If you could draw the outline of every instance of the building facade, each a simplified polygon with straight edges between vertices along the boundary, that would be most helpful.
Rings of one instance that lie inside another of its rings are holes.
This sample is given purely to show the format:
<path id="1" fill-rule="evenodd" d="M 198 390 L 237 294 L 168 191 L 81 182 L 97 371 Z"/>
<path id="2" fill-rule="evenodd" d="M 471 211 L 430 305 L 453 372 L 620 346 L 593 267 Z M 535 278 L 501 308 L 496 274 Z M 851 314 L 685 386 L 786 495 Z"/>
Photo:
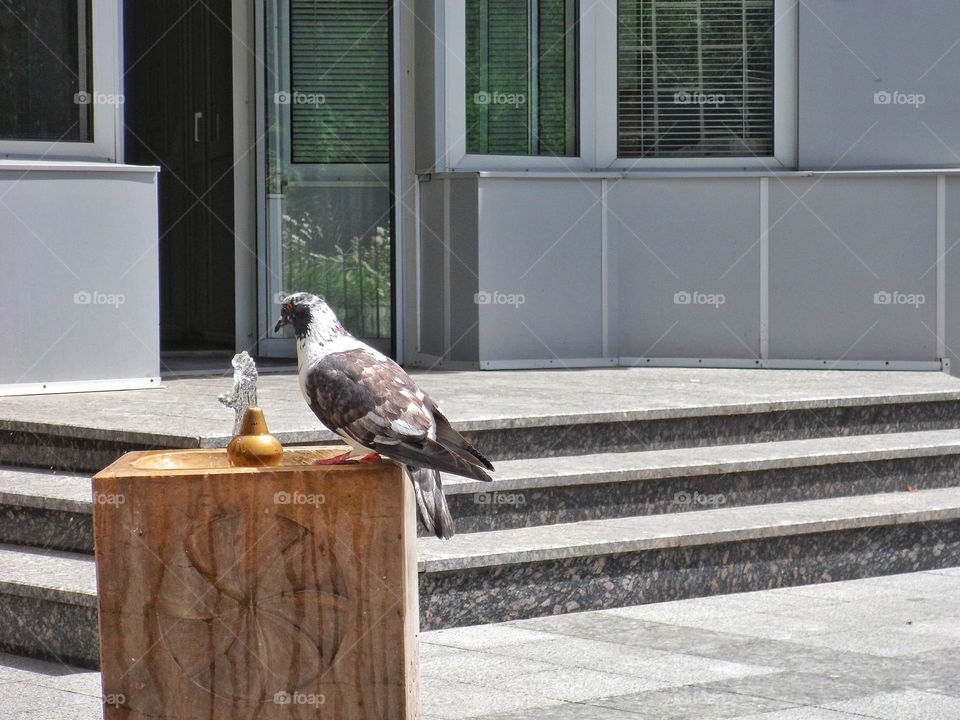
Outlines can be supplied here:
<path id="1" fill-rule="evenodd" d="M 282 294 L 299 289 L 324 294 L 351 330 L 410 366 L 481 369 L 629 365 L 947 369 L 960 343 L 957 242 L 960 238 L 960 95 L 954 91 L 960 65 L 960 4 L 946 0 L 414 0 L 165 0 L 11 0 L 0 11 L 0 80 L 10 101 L 0 115 L 0 208 L 5 227 L 1 295 L 9 311 L 0 322 L 0 393 L 156 385 L 161 354 L 247 349 L 267 358 L 293 355 L 292 339 L 271 329 Z"/>

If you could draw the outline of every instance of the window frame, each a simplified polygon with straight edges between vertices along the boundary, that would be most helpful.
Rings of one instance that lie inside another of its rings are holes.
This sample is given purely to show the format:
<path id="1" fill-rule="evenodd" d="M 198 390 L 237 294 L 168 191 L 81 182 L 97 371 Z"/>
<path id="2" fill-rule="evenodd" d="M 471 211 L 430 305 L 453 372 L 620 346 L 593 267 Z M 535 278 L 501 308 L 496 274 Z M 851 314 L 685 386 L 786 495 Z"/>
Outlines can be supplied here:
<path id="1" fill-rule="evenodd" d="M 79 160 L 105 162 L 117 162 L 122 160 L 122 153 L 119 144 L 123 104 L 107 103 L 93 103 L 93 140 L 85 142 L 42 140 L 26 140 L 0 139 L 0 159 Z M 91 40 L 90 57 L 91 90 L 94 96 L 111 96 L 118 97 L 122 96 L 120 70 L 122 63 L 120 40 L 120 21 L 119 0 L 91 0 L 91 11 L 89 36 Z"/>
<path id="2" fill-rule="evenodd" d="M 585 125 L 590 121 L 582 100 L 589 96 L 584 87 L 588 80 L 589 63 L 584 60 L 589 56 L 583 44 L 594 36 L 584 26 L 585 16 L 584 7 L 594 4 L 596 0 L 580 0 L 579 51 L 578 64 L 579 82 L 577 156 L 471 154 L 467 152 L 466 129 L 466 69 L 464 59 L 466 51 L 466 0 L 438 0 L 436 8 L 437 25 L 442 29 L 444 51 L 441 56 L 442 71 L 437 74 L 445 80 L 437 100 L 445 110 L 442 114 L 444 139 L 448 142 L 441 158 L 446 169 L 472 171 L 499 169 L 540 169 L 545 170 L 570 169 L 587 170 L 591 164 L 585 148 Z"/>
<path id="3" fill-rule="evenodd" d="M 436 167 L 438 171 L 500 171 L 533 170 L 606 171 L 685 170 L 792 169 L 797 167 L 798 119 L 797 114 L 799 0 L 774 0 L 774 153 L 768 156 L 669 158 L 618 158 L 617 68 L 618 0 L 580 0 L 579 45 L 579 155 L 574 157 L 479 155 L 466 153 L 466 143 L 465 0 L 435 0 L 435 14 L 439 37 L 437 59 L 438 138 Z"/>

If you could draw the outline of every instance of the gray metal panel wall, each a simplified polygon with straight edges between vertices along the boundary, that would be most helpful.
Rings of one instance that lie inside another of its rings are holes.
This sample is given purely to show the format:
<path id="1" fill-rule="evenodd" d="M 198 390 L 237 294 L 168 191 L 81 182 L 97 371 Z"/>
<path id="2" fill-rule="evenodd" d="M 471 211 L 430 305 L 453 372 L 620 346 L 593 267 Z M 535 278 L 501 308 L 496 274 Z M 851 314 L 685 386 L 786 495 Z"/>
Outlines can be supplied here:
<path id="1" fill-rule="evenodd" d="M 960 4 L 955 0 L 923 0 L 917 3 L 900 0 L 809 0 L 800 4 L 799 73 L 799 165 L 801 169 L 849 169 L 907 167 L 960 167 L 960 122 L 960 95 L 957 91 L 957 78 L 960 73 L 960 49 L 954 47 L 960 25 Z M 877 104 L 875 93 L 890 93 L 890 104 Z M 924 103 L 909 104 L 909 95 L 924 95 Z"/>
<path id="2" fill-rule="evenodd" d="M 480 305 L 480 360 L 541 360 L 598 358 L 602 356 L 601 255 L 601 184 L 600 180 L 480 179 L 480 292 L 488 294 L 490 302 Z"/>
<path id="3" fill-rule="evenodd" d="M 157 195 L 156 176 L 152 170 L 123 172 L 108 166 L 102 171 L 0 171 L 0 225 L 3 229 L 0 273 L 0 384 L 39 383 L 146 378 L 159 376 L 159 315 Z"/>
<path id="4" fill-rule="evenodd" d="M 471 175 L 450 182 L 450 257 L 449 262 L 450 292 L 450 360 L 476 362 L 479 354 L 479 307 L 475 301 L 479 288 L 478 263 L 478 220 L 479 204 L 477 176 Z"/>
<path id="5" fill-rule="evenodd" d="M 947 177 L 945 183 L 945 238 L 943 260 L 945 267 L 945 340 L 944 354 L 951 360 L 951 373 L 960 375 L 960 177 Z"/>
<path id="6" fill-rule="evenodd" d="M 616 248 L 619 295 L 619 354 L 624 357 L 709 358 L 759 357 L 760 351 L 759 320 L 759 183 L 757 179 L 630 179 L 610 182 L 608 230 L 610 244 Z"/>
<path id="7" fill-rule="evenodd" d="M 903 177 L 839 177 L 771 179 L 770 184 L 770 354 L 773 359 L 936 360 L 936 178 L 932 176 Z"/>
<path id="8" fill-rule="evenodd" d="M 420 183 L 420 226 L 419 239 L 420 307 L 419 324 L 420 352 L 439 357 L 444 351 L 444 313 L 443 290 L 444 266 L 444 213 L 443 182 L 439 180 Z"/>

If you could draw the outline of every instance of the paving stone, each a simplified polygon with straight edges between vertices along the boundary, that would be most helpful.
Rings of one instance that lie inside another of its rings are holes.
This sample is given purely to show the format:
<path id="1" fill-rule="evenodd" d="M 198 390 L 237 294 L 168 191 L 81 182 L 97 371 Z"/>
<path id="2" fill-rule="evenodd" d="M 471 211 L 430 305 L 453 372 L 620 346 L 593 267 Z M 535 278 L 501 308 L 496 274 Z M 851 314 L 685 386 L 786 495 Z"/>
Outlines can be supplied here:
<path id="1" fill-rule="evenodd" d="M 58 690 L 26 682 L 14 682 L 0 686 L 3 701 L 0 705 L 0 716 L 5 720 L 83 720 L 93 720 L 102 717 L 102 707 L 100 695 L 95 696 Z"/>
<path id="2" fill-rule="evenodd" d="M 669 687 L 672 683 L 647 677 L 633 677 L 577 667 L 569 667 L 521 676 L 508 686 L 511 691 L 522 694 L 530 693 L 568 702 L 578 702 L 601 697 L 632 694 L 642 691 Z"/>
<path id="3" fill-rule="evenodd" d="M 956 645 L 948 648 L 904 657 L 879 659 L 863 670 L 876 680 L 883 690 L 910 689 L 939 692 L 947 695 L 960 696 L 960 647 Z"/>
<path id="4" fill-rule="evenodd" d="M 802 586 L 793 589 L 797 595 L 822 600 L 857 602 L 868 596 L 874 601 L 908 598 L 921 598 L 927 593 L 938 593 L 952 589 L 960 589 L 960 578 L 936 570 L 920 572 L 890 575 L 847 581 Z"/>
<path id="5" fill-rule="evenodd" d="M 561 700 L 538 695 L 527 689 L 521 693 L 507 688 L 492 688 L 436 678 L 423 678 L 421 690 L 422 710 L 424 714 L 451 720 L 479 717 L 484 715 L 497 714 L 536 709 L 538 714 L 540 708 L 561 704 Z"/>
<path id="6" fill-rule="evenodd" d="M 478 649 L 556 639 L 556 635 L 527 629 L 504 623 L 505 624 L 481 625 L 426 632 L 421 635 L 421 641 L 430 644 L 442 645 L 468 649 Z"/>
<path id="7" fill-rule="evenodd" d="M 928 620 L 924 620 L 917 622 L 913 622 L 910 627 L 911 631 L 935 636 L 941 638 L 952 638 L 960 645 L 960 617 L 954 617 L 953 616 Z"/>
<path id="8" fill-rule="evenodd" d="M 822 705 L 827 702 L 842 701 L 877 693 L 883 689 L 876 681 L 868 677 L 854 676 L 829 677 L 811 673 L 782 673 L 750 676 L 717 682 L 706 685 L 710 689 L 762 697 L 779 700 L 796 705 Z M 850 668 L 851 672 L 856 672 L 856 668 Z"/>
<path id="9" fill-rule="evenodd" d="M 745 715 L 740 716 L 736 720 L 864 720 L 865 716 L 858 714 L 851 714 L 829 709 L 813 707 L 802 707 L 785 710 L 781 710 L 765 713 Z"/>
<path id="10" fill-rule="evenodd" d="M 603 668 L 618 672 L 630 673 L 632 668 L 646 668 L 648 661 L 666 657 L 667 653 L 662 651 L 582 638 L 560 637 L 549 641 L 502 646 L 489 649 L 488 652 L 519 658 L 535 660 L 546 659 L 551 663 L 570 668 Z"/>
<path id="11" fill-rule="evenodd" d="M 845 651 L 858 652 L 889 657 L 896 657 L 913 654 L 954 646 L 958 643 L 955 637 L 933 635 L 917 631 L 910 626 L 878 626 L 871 629 L 844 631 L 837 633 L 811 635 L 795 638 L 796 643 Z"/>
<path id="12" fill-rule="evenodd" d="M 689 685 L 667 689 L 640 693 L 635 695 L 605 698 L 593 701 L 595 704 L 637 714 L 645 720 L 722 720 L 728 718 L 738 718 L 747 713 L 778 710 L 791 707 L 790 703 L 778 700 L 713 690 L 694 685 Z"/>
<path id="13" fill-rule="evenodd" d="M 716 641 L 735 639 L 739 636 L 692 627 L 635 619 L 628 611 L 643 609 L 651 606 L 642 606 L 638 608 L 622 608 L 606 611 L 579 613 L 520 621 L 522 626 L 563 635 L 627 645 L 634 647 L 671 652 L 686 652 L 692 647 L 696 647 Z M 663 603 L 670 606 L 678 603 Z"/>
<path id="14" fill-rule="evenodd" d="M 839 630 L 849 630 L 873 628 L 880 626 L 916 626 L 929 621 L 956 621 L 954 610 L 942 600 L 933 600 L 929 598 L 900 598 L 895 600 L 887 599 L 870 603 L 870 612 L 865 614 L 857 603 L 845 603 L 805 611 L 797 611 L 795 616 L 800 618 L 817 617 Z M 957 614 L 960 615 L 960 605 Z"/>
<path id="15" fill-rule="evenodd" d="M 0 654 L 0 683 L 25 683 L 34 684 L 57 690 L 90 695 L 98 698 L 101 696 L 100 673 L 85 671 L 56 663 L 51 663 L 12 655 Z"/>
<path id="16" fill-rule="evenodd" d="M 538 708 L 533 715 L 532 711 L 484 716 L 475 720 L 533 720 L 534 717 L 538 720 L 638 720 L 638 715 L 620 710 L 600 706 L 587 702 L 585 703 L 566 703 L 545 708 Z M 644 720 L 648 717 L 643 715 Z"/>
<path id="17" fill-rule="evenodd" d="M 686 621 L 678 619 L 677 624 L 691 626 L 728 634 L 784 640 L 793 640 L 817 633 L 827 633 L 832 629 L 829 624 L 821 620 L 808 617 L 779 616 L 752 612 L 729 615 L 719 615 L 712 618 L 704 616 Z"/>
<path id="18" fill-rule="evenodd" d="M 870 625 L 870 620 L 910 614 L 912 598 L 919 607 L 950 604 L 954 587 L 921 573 L 847 584 L 841 601 L 814 599 L 807 608 L 798 600 L 793 614 L 775 615 L 769 611 L 783 602 L 783 591 L 757 593 L 731 615 L 723 603 L 688 601 L 669 604 L 688 608 L 702 625 L 712 604 L 719 622 L 742 621 L 755 608 L 759 629 L 772 630 L 772 620 L 820 621 L 845 627 L 863 627 L 864 636 L 843 649 L 817 644 L 826 636 L 807 636 L 796 641 L 729 633 L 632 617 L 630 609 L 560 616 L 535 620 L 423 633 L 421 648 L 423 720 L 807 720 L 898 720 L 960 718 L 960 647 L 949 616 L 929 617 L 919 626 Z M 0 655 L 0 720 L 100 720 L 99 675 L 53 664 Z M 869 637 L 879 637 L 894 654 L 876 654 Z M 923 644 L 932 637 L 935 648 Z M 770 608 L 757 600 L 767 597 Z"/>
<path id="19" fill-rule="evenodd" d="M 774 668 L 785 671 L 817 673 L 833 676 L 845 676 L 851 667 L 862 668 L 885 664 L 894 665 L 902 661 L 854 652 L 839 651 L 830 648 L 809 646 L 792 642 L 740 636 L 727 636 L 698 646 L 691 645 L 688 652 L 699 656 L 710 657 L 748 664 Z"/>
<path id="20" fill-rule="evenodd" d="M 559 669 L 557 665 L 550 663 L 547 656 L 544 662 L 510 656 L 494 655 L 487 652 L 456 650 L 436 657 L 431 653 L 424 653 L 421 660 L 421 673 L 423 677 L 437 678 L 496 687 L 504 686 L 527 674 Z"/>
<path id="21" fill-rule="evenodd" d="M 694 604 L 702 611 L 714 611 L 718 614 L 733 615 L 749 612 L 758 612 L 775 615 L 793 615 L 797 613 L 816 613 L 822 608 L 826 608 L 840 604 L 840 601 L 827 598 L 814 598 L 798 593 L 805 586 L 800 586 L 766 591 L 759 591 L 710 596 L 693 600 L 679 601 L 676 605 L 686 604 L 690 605 Z"/>
<path id="22" fill-rule="evenodd" d="M 866 715 L 886 720 L 957 720 L 960 716 L 960 698 L 935 693 L 912 690 L 903 690 L 879 694 L 847 702 L 831 703 L 826 706 L 833 709 Z"/>

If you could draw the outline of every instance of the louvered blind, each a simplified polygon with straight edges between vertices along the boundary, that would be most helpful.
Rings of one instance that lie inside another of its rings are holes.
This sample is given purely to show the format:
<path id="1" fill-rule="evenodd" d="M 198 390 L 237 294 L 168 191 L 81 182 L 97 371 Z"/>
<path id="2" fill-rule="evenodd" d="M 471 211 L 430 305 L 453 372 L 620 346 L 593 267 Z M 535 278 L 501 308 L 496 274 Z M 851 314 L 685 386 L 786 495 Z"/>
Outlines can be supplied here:
<path id="1" fill-rule="evenodd" d="M 572 0 L 466 0 L 466 93 L 467 149 L 469 153 L 483 154 L 568 156 L 576 154 L 576 131 L 577 3 Z"/>
<path id="2" fill-rule="evenodd" d="M 619 0 L 618 39 L 618 155 L 623 158 L 768 156 L 773 154 L 773 46 L 774 0 Z"/>
<path id="3" fill-rule="evenodd" d="M 290 56 L 291 90 L 289 96 L 291 119 L 291 151 L 293 163 L 387 163 L 390 156 L 390 0 L 290 0 Z"/>

